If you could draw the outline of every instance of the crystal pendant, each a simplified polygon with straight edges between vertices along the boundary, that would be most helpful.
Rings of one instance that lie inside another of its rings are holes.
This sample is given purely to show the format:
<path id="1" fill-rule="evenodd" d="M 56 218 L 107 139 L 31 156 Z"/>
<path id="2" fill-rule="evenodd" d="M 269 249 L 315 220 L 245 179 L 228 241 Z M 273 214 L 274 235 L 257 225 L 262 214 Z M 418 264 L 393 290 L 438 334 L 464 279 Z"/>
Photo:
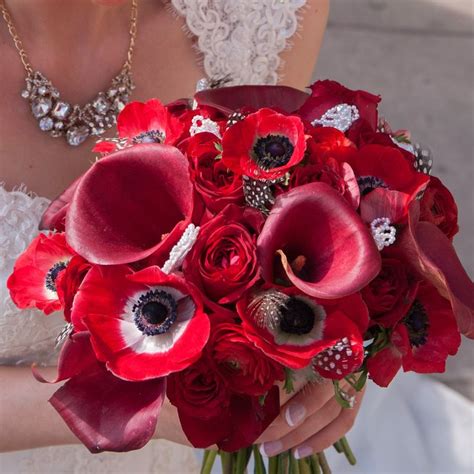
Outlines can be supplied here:
<path id="1" fill-rule="evenodd" d="M 45 116 L 51 109 L 52 103 L 50 98 L 46 97 L 42 97 L 33 101 L 31 107 L 33 115 L 38 119 Z"/>
<path id="2" fill-rule="evenodd" d="M 71 106 L 67 103 L 62 101 L 58 101 L 55 106 L 52 112 L 53 116 L 61 120 L 64 120 L 69 114 L 71 110 Z"/>
<path id="3" fill-rule="evenodd" d="M 94 101 L 93 105 L 98 114 L 102 114 L 106 113 L 110 106 L 109 102 L 102 97 L 99 97 Z"/>
<path id="4" fill-rule="evenodd" d="M 89 129 L 85 126 L 75 127 L 71 128 L 67 131 L 66 138 L 69 145 L 74 146 L 78 146 L 86 140 L 89 135 Z"/>
<path id="5" fill-rule="evenodd" d="M 52 119 L 50 117 L 46 116 L 47 117 L 43 117 L 39 122 L 39 126 L 42 131 L 50 131 L 53 127 L 54 123 Z"/>

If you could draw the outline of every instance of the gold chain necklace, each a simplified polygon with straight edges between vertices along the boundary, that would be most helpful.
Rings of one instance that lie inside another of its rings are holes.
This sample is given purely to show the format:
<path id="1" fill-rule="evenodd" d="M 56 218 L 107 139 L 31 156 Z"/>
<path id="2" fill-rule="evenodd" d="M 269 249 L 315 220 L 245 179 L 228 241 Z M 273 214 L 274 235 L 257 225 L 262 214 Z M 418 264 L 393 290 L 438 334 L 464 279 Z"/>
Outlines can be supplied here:
<path id="1" fill-rule="evenodd" d="M 126 60 L 118 74 L 112 79 L 110 87 L 104 92 L 99 92 L 92 101 L 83 106 L 69 104 L 61 99 L 59 92 L 47 78 L 40 72 L 34 70 L 14 25 L 11 16 L 2 0 L 0 0 L 0 9 L 26 72 L 26 87 L 20 95 L 29 102 L 32 114 L 37 120 L 41 130 L 48 133 L 53 137 L 65 137 L 68 144 L 72 146 L 77 146 L 84 142 L 89 136 L 98 136 L 114 125 L 118 114 L 129 100 L 129 96 L 135 87 L 132 77 L 132 60 L 137 30 L 137 17 L 138 9 L 137 0 L 132 0 L 130 28 L 129 32 L 130 40 Z"/>

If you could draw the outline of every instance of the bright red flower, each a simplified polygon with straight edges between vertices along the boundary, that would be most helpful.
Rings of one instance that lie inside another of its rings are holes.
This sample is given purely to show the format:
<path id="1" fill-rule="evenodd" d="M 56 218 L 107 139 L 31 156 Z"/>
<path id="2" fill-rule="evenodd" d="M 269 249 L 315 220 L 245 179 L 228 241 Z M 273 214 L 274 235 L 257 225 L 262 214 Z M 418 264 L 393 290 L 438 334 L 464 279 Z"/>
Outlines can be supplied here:
<path id="1" fill-rule="evenodd" d="M 241 208 L 234 205 L 229 205 L 224 210 L 201 227 L 198 237 L 196 242 L 184 261 L 183 272 L 186 278 L 197 286 L 202 292 L 206 300 L 221 304 L 226 304 L 236 300 L 259 279 L 259 274 L 256 253 L 256 242 L 258 233 L 262 227 L 264 219 L 260 212 L 251 208 Z"/>
<path id="2" fill-rule="evenodd" d="M 440 296 L 437 290 L 427 283 L 422 283 L 408 312 L 391 333 L 389 346 L 368 359 L 367 365 L 370 377 L 380 386 L 388 386 L 398 371 L 402 366 L 404 371 L 411 371 L 422 373 L 444 372 L 447 356 L 455 355 L 461 342 L 460 334 L 449 301 Z"/>
<path id="3" fill-rule="evenodd" d="M 289 169 L 299 163 L 303 158 L 306 145 L 303 124 L 299 117 L 282 115 L 270 109 L 262 109 L 249 115 L 228 129 L 223 136 L 222 145 L 223 149 L 222 158 L 224 164 L 236 174 L 248 176 L 253 179 L 270 180 L 283 176 Z"/>
<path id="4" fill-rule="evenodd" d="M 199 297 L 194 289 L 184 280 L 173 275 L 166 275 L 160 271 L 158 267 L 150 267 L 135 273 L 126 266 L 96 267 L 91 269 L 84 279 L 73 304 L 72 321 L 75 326 L 80 326 L 81 320 L 90 331 L 92 344 L 99 359 L 105 362 L 108 369 L 117 376 L 125 380 L 138 381 L 161 377 L 186 368 L 198 358 L 209 337 L 209 319 L 203 311 Z"/>
<path id="5" fill-rule="evenodd" d="M 420 220 L 431 222 L 441 229 L 446 236 L 451 239 L 456 235 L 459 230 L 458 223 L 458 211 L 456 203 L 451 193 L 442 183 L 439 179 L 432 176 L 420 202 Z"/>
<path id="6" fill-rule="evenodd" d="M 292 369 L 300 369 L 310 365 L 315 357 L 315 368 L 326 377 L 340 379 L 360 366 L 363 360 L 363 335 L 368 325 L 368 310 L 358 294 L 338 300 L 325 301 L 309 297 L 294 289 L 275 289 L 250 291 L 237 305 L 238 312 L 243 322 L 243 327 L 248 338 L 269 357 Z"/>
<path id="7" fill-rule="evenodd" d="M 108 265 L 135 262 L 158 252 L 167 253 L 179 239 L 191 220 L 193 209 L 193 187 L 190 179 L 187 159 L 175 148 L 167 145 L 150 144 L 134 146 L 115 153 L 99 160 L 84 174 L 77 186 L 67 209 L 66 224 L 66 234 L 69 245 L 91 263 Z"/>
<path id="8" fill-rule="evenodd" d="M 366 226 L 350 205 L 335 191 L 325 183 L 312 183 L 295 188 L 278 197 L 266 221 L 257 241 L 257 256 L 262 269 L 262 276 L 267 282 L 288 281 L 305 293 L 312 296 L 327 299 L 335 299 L 355 293 L 365 286 L 380 272 L 380 256 L 373 239 Z"/>
<path id="9" fill-rule="evenodd" d="M 200 194 L 209 210 L 216 214 L 229 204 L 234 204 L 243 205 L 244 199 L 242 181 L 242 177 L 229 170 L 224 164 L 220 156 L 220 150 L 221 142 L 214 134 L 208 133 L 199 133 L 182 142 L 179 147 L 187 157 L 191 166 L 191 178 L 194 184 L 196 191 Z"/>
<path id="10" fill-rule="evenodd" d="M 12 299 L 20 309 L 36 307 L 47 315 L 62 308 L 58 293 L 56 283 L 59 275 L 64 270 L 75 253 L 67 244 L 63 233 L 46 235 L 40 233 L 16 261 L 13 272 L 7 281 L 7 285 Z"/>
<path id="11" fill-rule="evenodd" d="M 370 125 L 372 129 L 376 129 L 378 120 L 377 108 L 380 98 L 365 91 L 358 90 L 354 91 L 349 89 L 334 81 L 326 80 L 315 82 L 311 87 L 312 94 L 306 101 L 299 110 L 299 114 L 306 120 L 310 122 L 316 119 L 320 119 L 328 110 L 337 105 L 342 104 L 353 105 L 357 107 L 361 119 L 366 121 Z"/>
<path id="12" fill-rule="evenodd" d="M 282 365 L 269 358 L 248 339 L 242 326 L 235 323 L 230 322 L 217 324 L 213 327 L 209 345 L 210 354 L 216 365 L 217 370 L 227 382 L 231 390 L 235 392 L 253 396 L 260 396 L 266 394 L 278 380 L 284 380 L 284 369 Z"/>
<path id="13" fill-rule="evenodd" d="M 152 99 L 144 103 L 136 101 L 128 103 L 120 113 L 117 118 L 117 127 L 119 137 L 125 139 L 131 145 L 147 143 L 174 144 L 181 133 L 183 127 L 180 123 L 167 109 L 158 99 Z M 115 142 L 102 141 L 94 147 L 93 151 L 104 153 L 110 153 L 117 150 Z"/>

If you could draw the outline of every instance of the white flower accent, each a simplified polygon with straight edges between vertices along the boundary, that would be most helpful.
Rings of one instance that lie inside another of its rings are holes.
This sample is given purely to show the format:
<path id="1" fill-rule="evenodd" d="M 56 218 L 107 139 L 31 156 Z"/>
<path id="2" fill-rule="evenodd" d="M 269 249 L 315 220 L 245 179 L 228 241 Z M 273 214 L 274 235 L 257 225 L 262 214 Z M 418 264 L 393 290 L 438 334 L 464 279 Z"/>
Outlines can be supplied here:
<path id="1" fill-rule="evenodd" d="M 378 249 L 380 251 L 394 243 L 396 239 L 396 228 L 392 226 L 390 220 L 386 217 L 381 217 L 373 220 L 370 226 L 372 234 Z"/>
<path id="2" fill-rule="evenodd" d="M 345 133 L 351 127 L 354 122 L 360 118 L 360 114 L 358 109 L 356 106 L 343 103 L 335 106 L 326 111 L 321 118 L 315 119 L 311 122 L 313 126 L 320 125 L 324 127 L 333 127 Z"/>
<path id="3" fill-rule="evenodd" d="M 194 224 L 189 224 L 177 244 L 171 249 L 169 258 L 162 267 L 162 271 L 167 274 L 170 274 L 181 266 L 186 256 L 192 248 L 196 241 L 200 228 L 195 226 Z"/>
<path id="4" fill-rule="evenodd" d="M 190 135 L 193 136 L 199 133 L 208 132 L 213 134 L 220 139 L 221 136 L 218 124 L 212 120 L 208 118 L 206 118 L 201 115 L 195 115 L 192 120 L 192 124 L 189 130 Z"/>

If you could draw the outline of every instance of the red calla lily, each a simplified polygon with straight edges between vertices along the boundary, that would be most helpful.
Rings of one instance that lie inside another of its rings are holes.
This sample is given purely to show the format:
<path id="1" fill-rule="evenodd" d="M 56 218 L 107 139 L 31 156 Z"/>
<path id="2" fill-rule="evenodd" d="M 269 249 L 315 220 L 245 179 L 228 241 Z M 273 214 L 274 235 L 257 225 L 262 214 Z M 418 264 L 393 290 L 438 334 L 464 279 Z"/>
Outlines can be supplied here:
<path id="1" fill-rule="evenodd" d="M 66 223 L 66 232 L 68 243 L 79 254 L 92 263 L 109 265 L 134 262 L 149 256 L 173 241 L 177 241 L 190 221 L 193 209 L 193 189 L 189 176 L 187 159 L 175 148 L 167 145 L 151 144 L 135 146 L 112 154 L 96 162 L 83 177 L 77 187 L 67 212 Z"/>
<path id="2" fill-rule="evenodd" d="M 474 285 L 463 267 L 449 238 L 432 222 L 419 221 L 420 211 L 419 201 L 414 201 L 409 207 L 408 225 L 400 239 L 399 244 L 407 259 L 420 274 L 434 285 L 443 296 L 451 301 L 451 305 L 457 321 L 459 330 L 466 336 L 474 340 Z"/>
<path id="3" fill-rule="evenodd" d="M 370 233 L 360 218 L 343 197 L 325 183 L 311 183 L 296 188 L 278 197 L 257 241 L 257 254 L 262 270 L 262 276 L 268 283 L 285 276 L 295 286 L 305 293 L 318 298 L 331 299 L 343 297 L 357 292 L 372 280 L 380 270 L 381 263 L 380 256 Z"/>

